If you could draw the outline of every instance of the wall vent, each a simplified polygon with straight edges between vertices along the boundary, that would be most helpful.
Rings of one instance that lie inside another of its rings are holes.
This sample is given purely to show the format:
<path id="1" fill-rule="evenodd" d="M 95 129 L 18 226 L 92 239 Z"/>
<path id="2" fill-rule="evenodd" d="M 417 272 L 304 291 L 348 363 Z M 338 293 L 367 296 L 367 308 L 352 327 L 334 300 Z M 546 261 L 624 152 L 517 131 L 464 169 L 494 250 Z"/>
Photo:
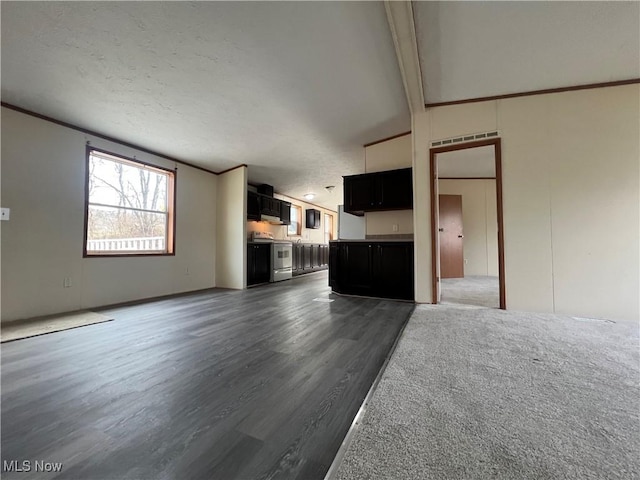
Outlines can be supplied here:
<path id="1" fill-rule="evenodd" d="M 467 142 L 488 139 L 497 137 L 501 136 L 499 131 L 489 131 L 491 132 L 486 132 L 457 137 L 452 138 L 433 141 L 431 143 L 431 147 L 436 147 L 449 145 Z"/>

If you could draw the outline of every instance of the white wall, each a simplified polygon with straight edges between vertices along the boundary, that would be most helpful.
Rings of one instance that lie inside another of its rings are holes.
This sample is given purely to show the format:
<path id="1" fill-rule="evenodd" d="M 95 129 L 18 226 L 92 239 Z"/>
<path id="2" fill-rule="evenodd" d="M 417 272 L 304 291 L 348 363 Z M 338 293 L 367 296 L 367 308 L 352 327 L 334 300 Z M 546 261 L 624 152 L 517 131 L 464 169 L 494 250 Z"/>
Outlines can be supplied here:
<path id="1" fill-rule="evenodd" d="M 506 99 L 494 101 L 433 108 L 413 118 L 414 148 L 414 204 L 418 211 L 414 212 L 417 263 L 417 301 L 431 302 L 430 248 L 429 179 L 429 141 L 438 139 L 497 129 L 501 130 L 506 283 L 507 309 L 563 313 L 605 318 L 639 320 L 639 227 L 640 205 L 639 178 L 640 160 L 639 131 L 640 85 L 631 85 Z"/>
<path id="2" fill-rule="evenodd" d="M 121 258 L 83 258 L 86 146 L 88 140 L 93 146 L 168 168 L 176 166 L 173 162 L 2 107 L 2 183 L 1 206 L 11 208 L 11 220 L 1 224 L 2 282 L 2 321 L 7 321 L 213 287 L 215 282 L 216 175 L 178 164 L 176 198 L 176 256 Z M 64 277 L 71 277 L 72 287 L 63 289 Z"/>
<path id="3" fill-rule="evenodd" d="M 217 203 L 216 280 L 216 287 L 238 289 L 246 288 L 246 226 L 247 204 L 247 166 L 242 166 L 218 176 Z"/>
<path id="4" fill-rule="evenodd" d="M 439 194 L 462 195 L 462 200 L 464 260 L 464 275 L 498 276 L 497 218 L 497 210 L 495 180 L 491 179 L 444 179 L 439 181 Z"/>
<path id="5" fill-rule="evenodd" d="M 334 239 L 337 239 L 338 215 L 336 211 L 330 210 L 290 197 L 276 193 L 273 197 L 290 202 L 292 206 L 297 206 L 301 207 L 302 222 L 301 235 L 288 235 L 286 225 L 273 225 L 266 222 L 262 222 L 250 221 L 246 222 L 247 230 L 247 235 L 254 231 L 264 231 L 273 233 L 275 239 L 288 240 L 295 242 L 299 240 L 303 243 L 313 243 L 324 244 L 325 213 L 332 216 Z M 310 229 L 306 228 L 306 222 L 305 218 L 307 209 L 316 209 L 321 211 L 321 224 L 319 229 Z"/>
<path id="6" fill-rule="evenodd" d="M 368 173 L 412 167 L 412 139 L 411 133 L 400 137 L 370 146 L 365 148 L 365 173 Z M 413 210 L 404 210 L 381 212 L 365 212 L 366 235 L 413 234 Z M 398 230 L 393 230 L 395 225 Z"/>

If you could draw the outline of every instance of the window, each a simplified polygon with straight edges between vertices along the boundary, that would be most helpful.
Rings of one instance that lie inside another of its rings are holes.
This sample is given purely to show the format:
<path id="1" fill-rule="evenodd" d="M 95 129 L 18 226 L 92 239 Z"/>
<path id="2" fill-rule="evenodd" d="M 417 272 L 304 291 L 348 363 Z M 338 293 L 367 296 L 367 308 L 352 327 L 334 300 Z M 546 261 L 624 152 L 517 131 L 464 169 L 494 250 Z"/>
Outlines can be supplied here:
<path id="1" fill-rule="evenodd" d="M 334 239 L 333 228 L 333 216 L 329 214 L 324 214 L 324 243 L 328 245 L 329 241 Z"/>
<path id="2" fill-rule="evenodd" d="M 300 206 L 291 205 L 290 214 L 290 223 L 287 228 L 287 234 L 290 236 L 301 235 L 301 224 L 302 210 Z"/>
<path id="3" fill-rule="evenodd" d="M 174 253 L 175 172 L 146 164 L 142 162 L 88 147 L 87 152 L 86 197 L 85 221 L 86 223 L 85 256 L 154 255 L 165 255 Z"/>

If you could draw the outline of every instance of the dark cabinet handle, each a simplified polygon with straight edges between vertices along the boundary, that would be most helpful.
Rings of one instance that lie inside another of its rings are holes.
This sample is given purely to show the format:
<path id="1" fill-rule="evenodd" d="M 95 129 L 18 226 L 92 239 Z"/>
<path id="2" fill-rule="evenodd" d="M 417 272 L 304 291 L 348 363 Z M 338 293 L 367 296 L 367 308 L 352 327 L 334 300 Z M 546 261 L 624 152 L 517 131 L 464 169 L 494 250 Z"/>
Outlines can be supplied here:
<path id="1" fill-rule="evenodd" d="M 458 238 L 464 238 L 464 235 L 458 235 Z"/>

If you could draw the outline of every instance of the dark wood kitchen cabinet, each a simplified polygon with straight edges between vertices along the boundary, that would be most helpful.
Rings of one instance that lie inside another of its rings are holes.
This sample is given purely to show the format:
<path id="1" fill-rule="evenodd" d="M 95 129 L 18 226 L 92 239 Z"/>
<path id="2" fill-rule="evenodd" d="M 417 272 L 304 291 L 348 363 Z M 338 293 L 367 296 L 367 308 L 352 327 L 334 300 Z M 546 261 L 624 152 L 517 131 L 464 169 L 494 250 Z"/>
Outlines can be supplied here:
<path id="1" fill-rule="evenodd" d="M 321 214 L 320 210 L 314 209 L 306 209 L 306 228 L 311 229 L 319 229 L 321 225 Z"/>
<path id="2" fill-rule="evenodd" d="M 292 268 L 294 276 L 326 269 L 328 268 L 329 254 L 329 246 L 325 244 L 307 244 L 298 243 L 293 244 L 292 255 Z"/>
<path id="3" fill-rule="evenodd" d="M 262 195 L 260 196 L 261 206 L 261 214 L 276 217 L 280 217 L 281 213 L 281 201 L 275 198 Z"/>
<path id="4" fill-rule="evenodd" d="M 247 192 L 247 220 L 251 220 L 260 221 L 262 215 L 279 218 L 282 224 L 289 225 L 291 216 L 290 212 L 292 203 L 249 190 Z"/>
<path id="5" fill-rule="evenodd" d="M 414 300 L 414 267 L 413 256 L 414 252 L 413 243 L 399 243 L 385 242 L 373 246 L 374 250 L 372 265 L 372 276 L 374 280 L 374 287 L 376 291 L 376 296 L 382 296 L 401 299 Z"/>
<path id="6" fill-rule="evenodd" d="M 247 219 L 252 220 L 259 221 L 261 212 L 260 199 L 259 195 L 256 193 L 248 190 L 247 195 Z"/>
<path id="7" fill-rule="evenodd" d="M 344 285 L 348 286 L 351 294 L 371 296 L 374 292 L 373 287 L 372 265 L 373 261 L 373 246 L 369 243 L 353 243 L 344 245 L 344 254 L 342 258 L 345 263 Z"/>
<path id="8" fill-rule="evenodd" d="M 310 244 L 304 244 L 303 247 L 303 270 L 311 270 L 312 266 L 311 261 L 312 263 L 311 255 L 312 257 L 312 245 Z"/>
<path id="9" fill-rule="evenodd" d="M 414 300 L 414 285 L 413 242 L 405 241 L 375 242 L 349 242 L 338 241 L 330 242 L 329 265 L 329 283 L 333 291 L 346 294 L 410 300 Z"/>
<path id="10" fill-rule="evenodd" d="M 311 266 L 312 268 L 316 268 L 320 266 L 321 262 L 321 260 L 320 245 L 312 245 L 311 258 Z"/>
<path id="11" fill-rule="evenodd" d="M 271 247 L 270 243 L 247 243 L 247 285 L 252 285 L 269 282 L 270 281 Z"/>
<path id="12" fill-rule="evenodd" d="M 373 175 L 359 175 L 344 177 L 344 196 L 343 200 L 345 212 L 362 216 L 365 211 L 370 211 L 374 208 L 375 190 L 375 183 Z"/>
<path id="13" fill-rule="evenodd" d="M 344 211 L 356 215 L 362 215 L 368 211 L 382 211 L 408 209 L 413 209 L 412 168 L 401 169 L 350 176 L 344 176 Z"/>
<path id="14" fill-rule="evenodd" d="M 289 202 L 284 201 L 280 201 L 281 205 L 280 214 L 280 219 L 282 223 L 286 225 L 290 225 L 291 221 L 291 203 Z"/>
<path id="15" fill-rule="evenodd" d="M 323 266 L 328 267 L 329 261 L 329 245 L 324 244 L 320 244 L 322 245 L 319 245 L 320 249 L 320 265 Z"/>
<path id="16" fill-rule="evenodd" d="M 301 273 L 302 265 L 302 245 L 298 243 L 294 243 L 292 246 L 292 271 L 293 275 L 297 275 L 297 274 Z"/>

